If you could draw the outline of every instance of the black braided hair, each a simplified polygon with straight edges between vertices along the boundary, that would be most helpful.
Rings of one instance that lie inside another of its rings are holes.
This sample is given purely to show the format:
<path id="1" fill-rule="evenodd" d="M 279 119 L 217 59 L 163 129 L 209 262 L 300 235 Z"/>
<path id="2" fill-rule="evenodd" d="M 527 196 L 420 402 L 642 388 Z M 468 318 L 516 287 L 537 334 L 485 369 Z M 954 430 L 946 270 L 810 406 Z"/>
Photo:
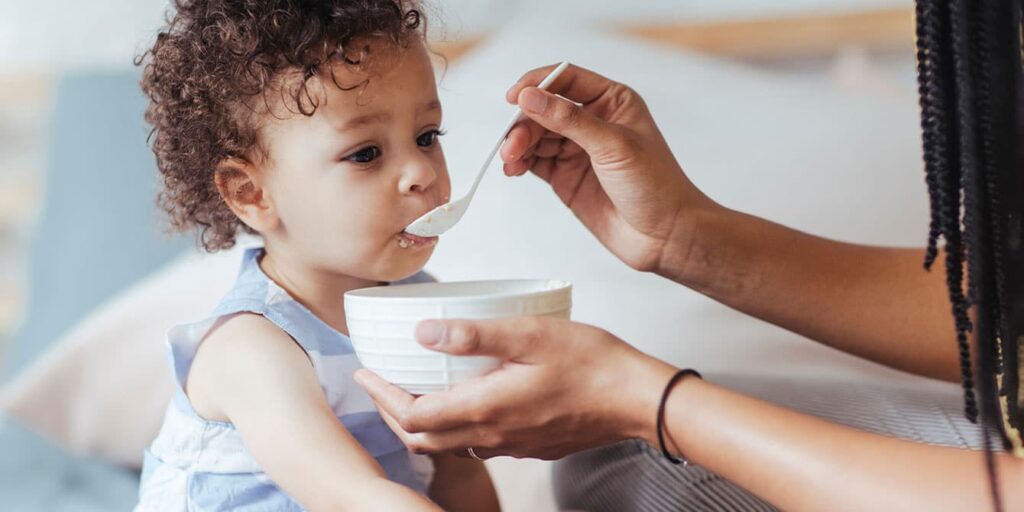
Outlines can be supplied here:
<path id="1" fill-rule="evenodd" d="M 979 417 L 978 399 L 973 391 L 977 383 L 986 463 L 995 510 L 1003 510 L 993 454 L 994 431 L 999 433 L 1005 447 L 1012 447 L 1018 455 L 1024 454 L 1020 441 L 1021 413 L 1018 351 L 1024 344 L 1024 198 L 1024 67 L 1022 63 L 1022 0 L 918 0 L 917 7 L 918 64 L 926 177 L 931 205 L 931 223 L 924 267 L 930 268 L 938 256 L 938 237 L 944 238 L 947 280 L 955 322 L 967 417 L 976 422 Z M 968 332 L 973 334 L 977 367 L 972 366 Z M 974 304 L 976 323 L 972 325 L 967 311 Z M 966 296 L 963 283 L 965 263 L 968 278 Z"/>
<path id="2" fill-rule="evenodd" d="M 972 423 L 978 419 L 969 344 L 966 335 L 972 328 L 967 312 L 968 306 L 963 287 L 964 248 L 962 241 L 961 212 L 962 204 L 959 148 L 956 142 L 957 137 L 953 58 L 950 16 L 950 6 L 942 0 L 922 0 L 917 2 L 917 56 L 925 167 L 931 207 L 931 224 L 925 263 L 926 269 L 930 269 L 936 259 L 938 239 L 941 234 L 946 243 L 945 258 L 948 286 L 955 322 L 965 403 L 965 415 Z"/>

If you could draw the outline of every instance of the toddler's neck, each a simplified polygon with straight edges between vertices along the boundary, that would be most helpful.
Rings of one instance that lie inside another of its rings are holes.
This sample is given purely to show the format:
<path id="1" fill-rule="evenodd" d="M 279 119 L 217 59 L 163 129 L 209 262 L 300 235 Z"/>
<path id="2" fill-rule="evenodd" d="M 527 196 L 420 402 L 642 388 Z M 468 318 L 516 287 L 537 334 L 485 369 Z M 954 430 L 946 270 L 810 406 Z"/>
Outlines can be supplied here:
<path id="1" fill-rule="evenodd" d="M 265 249 L 258 263 L 262 271 L 293 298 L 334 329 L 344 334 L 348 335 L 344 307 L 344 293 L 350 290 L 379 285 L 381 283 L 312 268 L 279 253 L 270 251 Z"/>

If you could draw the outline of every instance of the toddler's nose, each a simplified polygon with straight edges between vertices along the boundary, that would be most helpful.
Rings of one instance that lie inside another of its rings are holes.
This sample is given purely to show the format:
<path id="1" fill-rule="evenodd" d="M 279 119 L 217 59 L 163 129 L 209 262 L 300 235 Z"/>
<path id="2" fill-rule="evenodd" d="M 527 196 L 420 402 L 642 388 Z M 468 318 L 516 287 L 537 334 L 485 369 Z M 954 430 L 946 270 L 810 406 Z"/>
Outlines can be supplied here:
<path id="1" fill-rule="evenodd" d="M 438 173 L 434 168 L 433 163 L 424 159 L 411 161 L 406 165 L 399 183 L 400 193 L 405 194 L 420 193 L 429 190 L 438 178 Z"/>

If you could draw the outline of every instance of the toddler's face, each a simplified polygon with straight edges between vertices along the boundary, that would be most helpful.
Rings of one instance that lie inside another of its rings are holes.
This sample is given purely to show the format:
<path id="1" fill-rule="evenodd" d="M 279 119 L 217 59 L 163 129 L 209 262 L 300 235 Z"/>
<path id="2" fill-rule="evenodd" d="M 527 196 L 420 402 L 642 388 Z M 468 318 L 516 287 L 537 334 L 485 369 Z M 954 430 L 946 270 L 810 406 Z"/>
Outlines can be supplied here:
<path id="1" fill-rule="evenodd" d="M 319 94 L 319 106 L 313 116 L 289 115 L 281 120 L 269 115 L 262 134 L 269 157 L 263 164 L 266 180 L 264 188 L 280 222 L 273 235 L 278 248 L 289 252 L 289 256 L 319 269 L 376 281 L 392 281 L 412 275 L 424 266 L 435 246 L 436 239 L 419 239 L 403 232 L 408 224 L 449 198 L 451 184 L 438 138 L 442 117 L 432 66 L 423 43 L 417 42 L 404 50 L 371 43 L 369 72 L 355 72 L 340 64 L 335 67 L 336 81 L 347 88 L 367 80 L 365 85 L 352 90 L 340 90 L 329 77 L 311 80 L 309 90 Z"/>

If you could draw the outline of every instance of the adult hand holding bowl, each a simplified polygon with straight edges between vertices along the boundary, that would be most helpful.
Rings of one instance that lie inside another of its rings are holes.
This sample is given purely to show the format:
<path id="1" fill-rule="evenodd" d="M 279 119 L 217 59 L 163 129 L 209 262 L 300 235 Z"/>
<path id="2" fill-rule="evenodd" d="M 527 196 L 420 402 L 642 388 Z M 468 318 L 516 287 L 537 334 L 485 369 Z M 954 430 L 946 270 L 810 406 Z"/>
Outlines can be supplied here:
<path id="1" fill-rule="evenodd" d="M 413 394 L 421 394 L 448 389 L 455 384 L 489 372 L 502 364 L 501 359 L 487 356 L 456 356 L 430 350 L 417 343 L 413 335 L 418 322 L 431 319 L 458 319 L 483 320 L 527 316 L 540 316 L 569 319 L 571 310 L 571 284 L 565 281 L 537 279 L 533 280 L 502 280 L 467 282 L 427 283 L 377 287 L 351 291 L 345 294 L 345 307 L 349 334 L 357 356 L 364 367 Z"/>

